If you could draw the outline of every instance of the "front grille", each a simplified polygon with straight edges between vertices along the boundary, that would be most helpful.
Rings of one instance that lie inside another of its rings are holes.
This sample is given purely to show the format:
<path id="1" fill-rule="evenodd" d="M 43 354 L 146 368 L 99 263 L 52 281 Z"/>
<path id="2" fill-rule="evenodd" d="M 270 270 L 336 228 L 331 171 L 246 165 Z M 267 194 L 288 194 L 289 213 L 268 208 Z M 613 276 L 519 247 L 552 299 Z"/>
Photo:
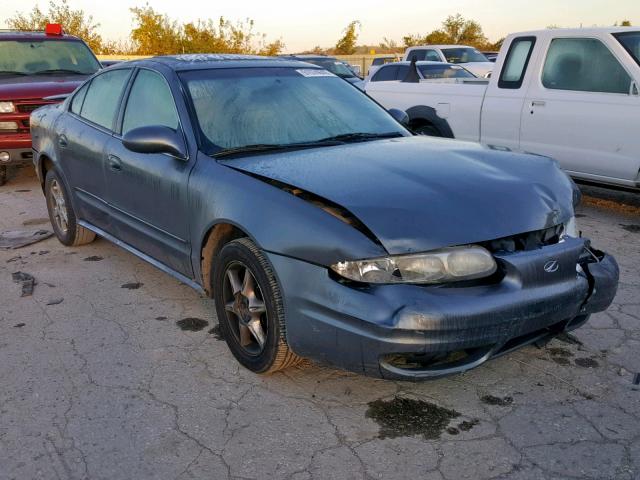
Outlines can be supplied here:
<path id="1" fill-rule="evenodd" d="M 559 243 L 564 231 L 564 226 L 561 224 L 548 228 L 524 233 L 489 241 L 478 243 L 492 253 L 509 252 L 528 251 Z"/>
<path id="2" fill-rule="evenodd" d="M 36 109 L 42 106 L 48 104 L 46 103 L 39 103 L 37 104 L 18 104 L 16 109 L 20 112 L 25 113 L 30 113 Z"/>

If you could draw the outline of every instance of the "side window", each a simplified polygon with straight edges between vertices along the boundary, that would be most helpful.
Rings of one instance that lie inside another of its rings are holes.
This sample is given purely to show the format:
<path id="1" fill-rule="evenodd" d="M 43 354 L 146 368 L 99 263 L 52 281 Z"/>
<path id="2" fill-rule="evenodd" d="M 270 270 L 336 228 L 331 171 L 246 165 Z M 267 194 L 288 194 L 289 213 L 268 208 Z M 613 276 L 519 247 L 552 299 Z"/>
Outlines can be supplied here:
<path id="1" fill-rule="evenodd" d="M 412 50 L 409 54 L 407 60 L 412 62 L 415 58 L 416 61 L 421 61 L 425 60 L 427 54 L 427 50 L 421 50 L 417 49 L 419 50 Z"/>
<path id="2" fill-rule="evenodd" d="M 436 51 L 434 50 L 428 50 L 425 52 L 425 56 L 424 60 L 429 61 L 433 61 L 440 62 L 442 61 L 440 57 Z"/>
<path id="3" fill-rule="evenodd" d="M 373 82 L 384 81 L 389 81 L 396 80 L 396 78 L 398 67 L 397 65 L 390 65 L 388 66 L 382 66 L 376 73 L 372 79 Z"/>
<path id="4" fill-rule="evenodd" d="M 122 132 L 124 134 L 133 129 L 145 126 L 158 125 L 164 126 L 174 129 L 178 129 L 179 121 L 172 93 L 165 79 L 158 73 L 143 69 L 139 71 L 135 79 L 128 98 L 123 121 Z"/>
<path id="5" fill-rule="evenodd" d="M 409 66 L 407 65 L 399 65 L 397 69 L 397 72 L 396 79 L 401 81 L 404 80 L 407 75 L 409 70 Z"/>
<path id="6" fill-rule="evenodd" d="M 513 40 L 509 48 L 506 59 L 503 65 L 498 84 L 498 88 L 513 89 L 517 89 L 521 88 L 530 58 L 536 41 L 535 37 L 518 37 Z"/>
<path id="7" fill-rule="evenodd" d="M 546 58 L 542 74 L 542 84 L 549 89 L 610 93 L 629 94 L 631 85 L 631 79 L 627 72 L 604 44 L 600 40 L 588 38 L 561 38 L 552 40 Z"/>
<path id="8" fill-rule="evenodd" d="M 91 81 L 84 99 L 80 115 L 84 118 L 96 124 L 108 129 L 112 129 L 113 122 L 117 109 L 118 111 L 120 97 L 130 73 L 130 69 L 120 69 L 116 70 L 108 71 L 97 76 Z"/>
<path id="9" fill-rule="evenodd" d="M 70 109 L 71 113 L 80 114 L 81 109 L 90 83 L 86 83 L 76 92 L 71 101 Z"/>

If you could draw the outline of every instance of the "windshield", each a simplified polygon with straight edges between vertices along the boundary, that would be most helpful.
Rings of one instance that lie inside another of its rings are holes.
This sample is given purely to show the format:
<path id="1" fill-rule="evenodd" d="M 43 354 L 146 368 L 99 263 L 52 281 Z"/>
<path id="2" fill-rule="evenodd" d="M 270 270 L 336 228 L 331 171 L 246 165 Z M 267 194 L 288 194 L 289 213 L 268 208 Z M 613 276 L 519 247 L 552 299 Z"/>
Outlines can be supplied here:
<path id="1" fill-rule="evenodd" d="M 442 52 L 446 58 L 447 62 L 456 64 L 457 63 L 480 62 L 487 62 L 489 61 L 482 53 L 477 50 L 473 48 L 467 47 L 463 47 L 461 48 L 448 48 L 442 49 Z"/>
<path id="2" fill-rule="evenodd" d="M 461 78 L 476 78 L 472 73 L 460 66 L 454 65 L 443 65 L 437 64 L 435 65 L 419 65 L 418 67 L 424 79 Z"/>
<path id="3" fill-rule="evenodd" d="M 353 71 L 349 68 L 342 62 L 338 61 L 334 59 L 329 59 L 315 58 L 313 59 L 300 59 L 303 61 L 317 65 L 322 67 L 334 74 L 343 78 L 351 78 L 356 76 Z"/>
<path id="4" fill-rule="evenodd" d="M 7 72 L 28 75 L 60 72 L 65 73 L 76 73 L 86 75 L 95 73 L 100 67 L 99 63 L 85 44 L 79 41 L 59 40 L 45 39 L 47 40 L 5 41 L 0 41 L 0 73 Z"/>
<path id="5" fill-rule="evenodd" d="M 408 136 L 408 132 L 383 109 L 361 92 L 342 80 L 324 70 L 305 68 L 252 68 L 200 70 L 181 73 L 191 98 L 201 132 L 205 138 L 204 152 L 212 154 L 223 149 L 234 149 L 252 145 L 281 145 L 320 141 L 332 137 L 360 134 Z"/>
<path id="6" fill-rule="evenodd" d="M 640 66 L 640 31 L 633 31 L 631 32 L 626 32 L 615 34 L 614 35 L 617 39 L 629 53 Z"/>

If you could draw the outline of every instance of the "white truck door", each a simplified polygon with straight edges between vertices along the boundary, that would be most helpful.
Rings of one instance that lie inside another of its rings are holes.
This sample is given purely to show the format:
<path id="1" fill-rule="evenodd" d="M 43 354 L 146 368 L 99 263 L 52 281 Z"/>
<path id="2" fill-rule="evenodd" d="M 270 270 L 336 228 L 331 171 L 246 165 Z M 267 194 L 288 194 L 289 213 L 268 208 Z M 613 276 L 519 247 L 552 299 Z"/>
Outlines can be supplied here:
<path id="1" fill-rule="evenodd" d="M 635 83 L 621 61 L 601 38 L 569 37 L 549 37 L 545 44 L 546 56 L 538 64 L 542 66 L 530 83 L 522 113 L 520 148 L 529 152 L 546 155 L 556 159 L 564 170 L 577 177 L 608 182 L 634 185 L 640 165 L 640 138 L 637 131 L 640 108 L 640 97 L 634 92 Z"/>
<path id="2" fill-rule="evenodd" d="M 507 52 L 504 58 L 500 55 L 485 95 L 481 117 L 481 141 L 486 144 L 519 149 L 521 116 L 528 83 L 531 76 L 528 72 L 535 63 L 533 58 L 536 36 L 516 36 L 502 50 Z"/>

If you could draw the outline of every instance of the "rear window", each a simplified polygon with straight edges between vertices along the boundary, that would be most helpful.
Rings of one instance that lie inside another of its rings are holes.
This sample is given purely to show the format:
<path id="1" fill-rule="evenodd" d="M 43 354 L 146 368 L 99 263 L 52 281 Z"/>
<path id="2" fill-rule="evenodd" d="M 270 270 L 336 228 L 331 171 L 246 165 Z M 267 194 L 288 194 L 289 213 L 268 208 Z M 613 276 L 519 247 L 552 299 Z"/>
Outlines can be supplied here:
<path id="1" fill-rule="evenodd" d="M 632 57 L 639 66 L 640 64 L 640 31 L 633 31 L 629 32 L 626 32 L 614 34 L 614 36 L 622 45 L 625 49 Z"/>
<path id="2" fill-rule="evenodd" d="M 391 65 L 387 66 L 382 66 L 375 74 L 372 79 L 373 82 L 386 81 L 392 81 L 397 80 L 398 69 L 398 65 Z"/>
<path id="3" fill-rule="evenodd" d="M 454 65 L 419 65 L 418 67 L 424 79 L 471 78 L 475 78 L 475 76 L 467 70 L 460 66 Z"/>
<path id="4" fill-rule="evenodd" d="M 513 40 L 509 48 L 506 59 L 502 68 L 498 84 L 498 88 L 513 89 L 517 89 L 521 88 L 523 81 L 536 39 L 535 37 L 520 37 Z"/>

